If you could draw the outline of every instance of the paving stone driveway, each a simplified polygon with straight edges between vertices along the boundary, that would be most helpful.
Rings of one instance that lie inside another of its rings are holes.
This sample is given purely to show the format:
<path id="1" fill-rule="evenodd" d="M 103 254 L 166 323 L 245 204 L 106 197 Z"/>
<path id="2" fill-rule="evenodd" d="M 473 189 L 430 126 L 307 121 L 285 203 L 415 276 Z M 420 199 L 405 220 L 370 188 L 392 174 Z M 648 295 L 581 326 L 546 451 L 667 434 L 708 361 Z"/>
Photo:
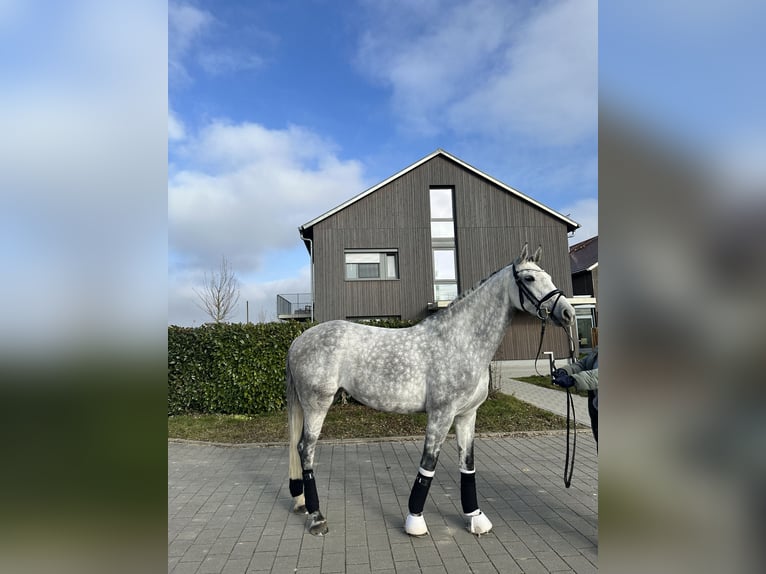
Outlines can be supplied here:
<path id="1" fill-rule="evenodd" d="M 247 446 L 231 447 L 169 441 L 168 446 L 168 571 L 176 574 L 275 572 L 280 573 L 436 573 L 597 572 L 598 523 L 597 502 L 598 485 L 596 447 L 589 429 L 579 430 L 575 470 L 571 488 L 565 489 L 562 478 L 565 447 L 564 432 L 476 439 L 475 452 L 479 504 L 495 525 L 492 532 L 479 538 L 469 533 L 462 518 L 455 438 L 450 438 L 444 445 L 424 513 L 431 534 L 422 538 L 411 538 L 402 530 L 409 494 L 421 456 L 422 440 L 412 441 L 339 443 L 319 442 L 315 466 L 320 503 L 331 529 L 326 537 L 312 537 L 305 529 L 305 517 L 292 515 L 287 479 L 287 447 Z"/>

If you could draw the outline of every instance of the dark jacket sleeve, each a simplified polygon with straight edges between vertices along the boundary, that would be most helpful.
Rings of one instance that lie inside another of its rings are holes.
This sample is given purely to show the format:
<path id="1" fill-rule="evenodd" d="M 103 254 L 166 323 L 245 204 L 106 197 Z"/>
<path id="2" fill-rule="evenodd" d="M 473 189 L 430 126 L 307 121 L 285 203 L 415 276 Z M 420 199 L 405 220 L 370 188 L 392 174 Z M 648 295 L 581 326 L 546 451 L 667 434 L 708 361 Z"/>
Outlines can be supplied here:
<path id="1" fill-rule="evenodd" d="M 582 359 L 571 365 L 566 365 L 561 367 L 570 374 L 575 381 L 575 388 L 578 390 L 598 390 L 598 351 L 597 349 Z"/>

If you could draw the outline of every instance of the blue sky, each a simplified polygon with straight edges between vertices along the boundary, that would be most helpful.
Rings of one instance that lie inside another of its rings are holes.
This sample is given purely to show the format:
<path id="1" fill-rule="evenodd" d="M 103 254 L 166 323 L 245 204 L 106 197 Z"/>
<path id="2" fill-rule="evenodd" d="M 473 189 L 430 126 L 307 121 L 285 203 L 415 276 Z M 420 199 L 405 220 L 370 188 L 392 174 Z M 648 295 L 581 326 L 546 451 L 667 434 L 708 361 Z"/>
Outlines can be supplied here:
<path id="1" fill-rule="evenodd" d="M 572 242 L 597 235 L 597 5 L 590 1 L 512 2 L 505 0 L 356 2 L 301 1 L 297 2 L 170 2 L 169 7 L 168 69 L 169 109 L 168 196 L 169 324 L 198 325 L 207 319 L 196 305 L 194 290 L 225 254 L 241 280 L 241 302 L 234 321 L 245 321 L 245 301 L 250 301 L 250 320 L 274 319 L 276 293 L 309 292 L 308 255 L 299 240 L 297 227 L 440 148 L 582 224 Z"/>

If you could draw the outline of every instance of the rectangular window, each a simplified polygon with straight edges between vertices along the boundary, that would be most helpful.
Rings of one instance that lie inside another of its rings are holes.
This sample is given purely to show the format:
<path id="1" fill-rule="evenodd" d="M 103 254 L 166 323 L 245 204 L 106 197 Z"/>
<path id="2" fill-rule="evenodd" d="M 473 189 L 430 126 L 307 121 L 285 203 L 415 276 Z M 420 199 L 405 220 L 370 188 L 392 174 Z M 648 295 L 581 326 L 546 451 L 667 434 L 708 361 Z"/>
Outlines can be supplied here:
<path id="1" fill-rule="evenodd" d="M 578 316 L 576 322 L 579 344 L 581 348 L 592 348 L 592 337 L 593 321 L 591 316 L 585 317 Z"/>
<path id="2" fill-rule="evenodd" d="M 347 252 L 345 255 L 346 261 L 347 264 L 374 263 L 376 264 L 380 262 L 380 253 Z"/>
<path id="3" fill-rule="evenodd" d="M 398 279 L 398 268 L 396 263 L 397 259 L 396 254 L 386 254 L 386 279 Z"/>
<path id="4" fill-rule="evenodd" d="M 369 251 L 360 252 L 354 251 L 347 251 L 345 254 L 345 275 L 347 280 L 393 280 L 398 279 L 398 274 L 397 253 L 394 251 L 381 251 L 377 252 Z"/>
<path id="5" fill-rule="evenodd" d="M 358 266 L 358 279 L 375 279 L 380 278 L 380 263 L 359 263 Z"/>
<path id="6" fill-rule="evenodd" d="M 434 285 L 434 295 L 435 301 L 449 301 L 453 300 L 457 298 L 458 292 L 456 283 L 439 283 Z"/>
<path id="7" fill-rule="evenodd" d="M 433 250 L 434 270 L 434 281 L 456 280 L 456 276 L 455 255 L 454 250 L 440 250 Z"/>
<path id="8" fill-rule="evenodd" d="M 431 221 L 431 234 L 434 239 L 454 238 L 454 225 L 452 221 Z"/>
<path id="9" fill-rule="evenodd" d="M 432 220 L 441 219 L 453 220 L 452 190 L 449 188 L 432 188 L 430 191 L 430 200 L 431 218 Z"/>
<path id="10" fill-rule="evenodd" d="M 593 314 L 595 309 L 593 306 L 579 306 L 575 306 L 576 318 L 576 325 L 580 349 L 592 348 L 593 344 L 593 338 L 594 318 Z"/>

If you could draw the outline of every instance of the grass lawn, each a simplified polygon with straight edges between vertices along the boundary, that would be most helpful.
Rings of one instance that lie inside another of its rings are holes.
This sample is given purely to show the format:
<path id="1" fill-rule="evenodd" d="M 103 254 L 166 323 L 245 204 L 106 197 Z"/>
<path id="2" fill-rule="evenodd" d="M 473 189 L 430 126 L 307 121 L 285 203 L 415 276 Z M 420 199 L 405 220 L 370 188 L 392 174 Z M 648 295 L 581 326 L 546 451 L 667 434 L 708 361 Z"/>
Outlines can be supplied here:
<path id="1" fill-rule="evenodd" d="M 188 415 L 172 416 L 168 418 L 168 437 L 173 438 L 229 443 L 288 442 L 286 411 L 252 416 L 234 415 Z M 408 436 L 421 436 L 425 433 L 426 415 L 422 413 L 407 415 L 380 412 L 361 405 L 349 402 L 348 404 L 336 404 L 331 407 L 323 426 L 321 438 L 330 439 L 370 438 Z M 566 428 L 565 419 L 503 394 L 498 394 L 493 398 L 488 400 L 479 408 L 476 425 L 476 433 L 552 430 Z"/>
<path id="2" fill-rule="evenodd" d="M 556 385 L 553 385 L 549 376 L 531 376 L 527 377 L 515 377 L 516 380 L 533 384 L 539 386 L 556 390 L 562 392 L 566 392 L 566 390 Z M 573 393 L 580 396 L 587 397 L 588 395 L 587 391 L 578 391 L 572 390 Z"/>

